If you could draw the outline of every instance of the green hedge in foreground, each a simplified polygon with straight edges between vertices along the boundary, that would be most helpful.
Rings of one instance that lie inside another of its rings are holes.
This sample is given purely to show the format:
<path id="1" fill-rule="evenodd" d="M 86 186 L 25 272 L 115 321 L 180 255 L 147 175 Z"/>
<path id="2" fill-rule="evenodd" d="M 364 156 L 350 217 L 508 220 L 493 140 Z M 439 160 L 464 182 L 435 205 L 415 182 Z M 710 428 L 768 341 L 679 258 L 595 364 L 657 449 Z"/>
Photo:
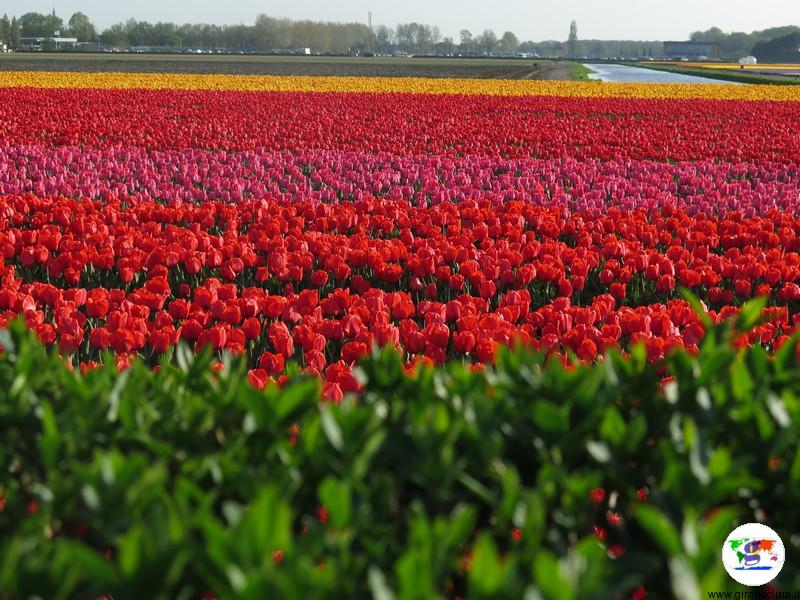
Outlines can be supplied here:
<path id="1" fill-rule="evenodd" d="M 570 368 L 521 351 L 500 353 L 497 366 L 479 373 L 460 363 L 404 375 L 400 358 L 389 351 L 378 352 L 361 367 L 366 391 L 336 406 L 320 402 L 318 382 L 297 376 L 283 389 L 254 390 L 247 384 L 245 363 L 233 359 L 214 375 L 209 356 L 195 356 L 180 347 L 156 375 L 139 363 L 121 374 L 112 367 L 79 375 L 17 327 L 0 332 L 0 508 L 0 596 L 12 598 L 371 598 L 432 598 L 437 597 L 561 599 L 642 597 L 642 585 L 652 598 L 705 598 L 708 591 L 737 590 L 720 563 L 721 545 L 735 524 L 762 519 L 784 538 L 787 562 L 775 585 L 784 590 L 800 586 L 800 553 L 795 532 L 800 531 L 800 366 L 789 344 L 772 359 L 760 348 L 732 351 L 727 327 L 712 329 L 699 356 L 675 353 L 664 366 L 650 367 L 637 349 L 628 360 L 612 354 L 604 364 Z M 752 326 L 761 310 L 757 304 L 744 309 L 738 327 Z M 662 386 L 665 374 L 677 379 Z"/>

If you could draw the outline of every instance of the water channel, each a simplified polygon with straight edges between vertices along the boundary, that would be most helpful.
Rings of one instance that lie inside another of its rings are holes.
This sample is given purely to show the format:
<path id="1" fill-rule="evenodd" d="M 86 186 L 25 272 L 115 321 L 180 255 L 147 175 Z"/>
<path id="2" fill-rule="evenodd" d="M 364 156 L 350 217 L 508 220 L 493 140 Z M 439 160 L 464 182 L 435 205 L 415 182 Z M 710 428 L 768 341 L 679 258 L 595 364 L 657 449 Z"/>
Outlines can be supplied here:
<path id="1" fill-rule="evenodd" d="M 588 63 L 583 65 L 595 72 L 589 74 L 589 79 L 620 83 L 692 83 L 715 84 L 736 84 L 735 82 L 731 82 L 708 78 L 654 70 L 638 67 L 616 64 L 600 64 Z"/>

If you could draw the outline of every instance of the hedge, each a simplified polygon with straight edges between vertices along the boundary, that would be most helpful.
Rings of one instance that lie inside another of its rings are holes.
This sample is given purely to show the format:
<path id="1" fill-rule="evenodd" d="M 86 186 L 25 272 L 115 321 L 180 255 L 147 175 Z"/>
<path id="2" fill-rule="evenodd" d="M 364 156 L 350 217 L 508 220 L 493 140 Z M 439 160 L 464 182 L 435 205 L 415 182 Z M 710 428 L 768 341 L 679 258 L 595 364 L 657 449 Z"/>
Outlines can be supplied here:
<path id="1" fill-rule="evenodd" d="M 0 598 L 87 598 L 505 598 L 543 599 L 705 597 L 708 591 L 739 590 L 720 564 L 722 543 L 737 523 L 762 520 L 780 534 L 787 549 L 786 565 L 774 585 L 782 590 L 800 586 L 800 510 L 800 366 L 792 342 L 771 355 L 758 346 L 738 350 L 731 341 L 760 318 L 762 305 L 754 302 L 743 309 L 736 323 L 709 327 L 699 355 L 676 352 L 665 363 L 651 366 L 638 346 L 626 357 L 612 353 L 599 365 L 568 364 L 518 349 L 500 352 L 495 365 L 482 369 L 458 363 L 406 373 L 400 355 L 379 349 L 358 368 L 364 391 L 336 405 L 320 401 L 320 382 L 298 374 L 261 392 L 248 385 L 245 361 L 225 356 L 220 369 L 210 354 L 195 355 L 182 346 L 164 359 L 157 373 L 140 362 L 121 373 L 112 364 L 83 374 L 46 349 L 20 324 L 0 332 L 0 436 Z"/>

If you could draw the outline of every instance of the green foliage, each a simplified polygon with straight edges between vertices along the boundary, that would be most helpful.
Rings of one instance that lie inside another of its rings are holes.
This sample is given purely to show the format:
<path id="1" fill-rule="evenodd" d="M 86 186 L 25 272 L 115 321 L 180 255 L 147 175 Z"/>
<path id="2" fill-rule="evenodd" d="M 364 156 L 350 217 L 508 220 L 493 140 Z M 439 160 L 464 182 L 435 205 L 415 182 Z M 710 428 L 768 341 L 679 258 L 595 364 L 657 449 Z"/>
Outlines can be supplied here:
<path id="1" fill-rule="evenodd" d="M 459 363 L 404 374 L 401 359 L 390 351 L 377 351 L 359 367 L 365 390 L 337 405 L 321 403 L 319 382 L 296 375 L 283 387 L 257 391 L 248 385 L 244 360 L 230 359 L 214 374 L 211 357 L 178 350 L 155 373 L 139 362 L 122 374 L 109 365 L 83 374 L 73 371 L 17 324 L 0 333 L 0 436 L 0 592 L 15 598 L 198 598 L 210 592 L 221 598 L 522 598 L 623 598 L 643 584 L 654 597 L 692 597 L 699 592 L 736 589 L 719 561 L 721 545 L 736 523 L 765 519 L 784 539 L 788 558 L 777 584 L 787 589 L 800 586 L 800 554 L 791 537 L 800 527 L 800 366 L 792 350 L 769 359 L 760 347 L 736 351 L 729 343 L 738 330 L 735 322 L 711 329 L 698 355 L 674 354 L 662 365 L 648 365 L 638 348 L 628 357 L 613 354 L 596 366 L 570 366 L 517 350 L 502 350 L 495 366 L 479 372 Z M 761 312 L 756 306 L 743 308 L 737 326 L 753 326 Z"/>

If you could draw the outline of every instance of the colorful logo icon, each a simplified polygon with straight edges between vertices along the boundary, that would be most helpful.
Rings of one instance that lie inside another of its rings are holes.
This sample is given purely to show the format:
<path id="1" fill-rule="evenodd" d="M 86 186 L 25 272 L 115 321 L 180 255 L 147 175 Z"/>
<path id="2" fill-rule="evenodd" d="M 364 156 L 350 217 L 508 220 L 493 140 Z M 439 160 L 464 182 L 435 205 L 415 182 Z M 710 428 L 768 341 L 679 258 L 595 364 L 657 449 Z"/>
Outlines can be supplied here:
<path id="1" fill-rule="evenodd" d="M 783 566 L 785 558 L 785 551 L 782 541 L 775 531 L 765 525 L 757 523 L 749 523 L 740 526 L 730 533 L 722 548 L 722 561 L 727 572 L 734 580 L 743 585 L 750 586 L 760 586 L 772 581 L 779 573 Z"/>

